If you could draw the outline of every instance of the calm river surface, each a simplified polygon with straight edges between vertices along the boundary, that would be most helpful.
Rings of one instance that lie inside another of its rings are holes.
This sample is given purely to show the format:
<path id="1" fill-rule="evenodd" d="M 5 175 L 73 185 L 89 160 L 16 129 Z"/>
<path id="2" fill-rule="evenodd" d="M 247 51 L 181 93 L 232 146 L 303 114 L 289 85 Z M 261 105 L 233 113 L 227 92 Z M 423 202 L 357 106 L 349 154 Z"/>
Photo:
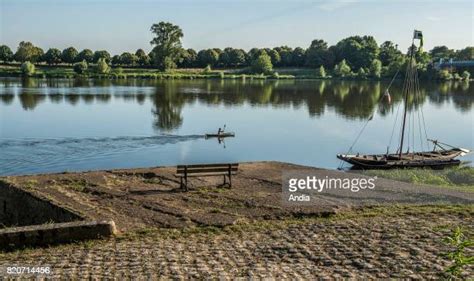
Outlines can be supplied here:
<path id="1" fill-rule="evenodd" d="M 398 109 L 402 103 L 400 81 L 390 88 L 391 104 L 385 99 L 379 102 L 389 82 L 322 81 L 180 80 L 147 81 L 143 80 L 112 81 L 108 80 L 26 79 L 2 78 L 0 82 L 0 175 L 28 174 L 37 173 L 217 162 L 276 160 L 334 169 L 340 164 L 335 154 L 346 152 L 371 114 L 375 113 L 354 148 L 355 153 L 383 153 L 387 150 Z M 473 149 L 474 84 L 458 83 L 422 83 L 419 103 L 410 99 L 410 108 L 422 108 L 428 136 L 450 144 Z M 204 139 L 203 134 L 216 131 L 226 123 L 228 131 L 236 132 L 236 137 L 220 143 L 215 139 Z M 390 150 L 395 150 L 400 128 L 396 127 Z M 419 138 L 416 134 L 412 139 L 417 149 L 421 147 Z M 418 134 L 420 122 L 411 122 L 416 129 L 411 131 Z M 420 116 L 420 111 L 409 110 L 416 116 Z M 472 154 L 463 160 L 473 161 Z"/>

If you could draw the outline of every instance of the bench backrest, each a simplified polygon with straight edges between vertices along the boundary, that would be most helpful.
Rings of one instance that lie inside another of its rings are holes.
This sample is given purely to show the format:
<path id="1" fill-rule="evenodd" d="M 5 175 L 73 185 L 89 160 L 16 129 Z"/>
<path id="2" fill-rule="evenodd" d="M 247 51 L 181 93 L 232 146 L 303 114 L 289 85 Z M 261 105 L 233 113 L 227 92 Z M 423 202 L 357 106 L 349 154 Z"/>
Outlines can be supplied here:
<path id="1" fill-rule="evenodd" d="M 234 172 L 238 172 L 238 163 L 229 163 L 227 164 L 208 164 L 186 165 L 178 165 L 177 168 L 177 174 L 182 174 L 186 173 L 188 174 L 211 173 Z"/>

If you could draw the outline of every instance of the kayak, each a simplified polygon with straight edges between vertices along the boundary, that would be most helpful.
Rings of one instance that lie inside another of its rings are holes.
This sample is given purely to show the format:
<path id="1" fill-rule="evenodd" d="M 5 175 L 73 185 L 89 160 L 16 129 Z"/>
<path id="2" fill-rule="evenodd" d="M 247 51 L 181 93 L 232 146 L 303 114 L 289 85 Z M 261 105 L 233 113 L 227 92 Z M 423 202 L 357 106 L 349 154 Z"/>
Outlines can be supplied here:
<path id="1" fill-rule="evenodd" d="M 222 138 L 231 137 L 235 137 L 235 133 L 231 132 L 223 132 L 225 133 L 215 134 L 205 134 L 205 138 Z"/>

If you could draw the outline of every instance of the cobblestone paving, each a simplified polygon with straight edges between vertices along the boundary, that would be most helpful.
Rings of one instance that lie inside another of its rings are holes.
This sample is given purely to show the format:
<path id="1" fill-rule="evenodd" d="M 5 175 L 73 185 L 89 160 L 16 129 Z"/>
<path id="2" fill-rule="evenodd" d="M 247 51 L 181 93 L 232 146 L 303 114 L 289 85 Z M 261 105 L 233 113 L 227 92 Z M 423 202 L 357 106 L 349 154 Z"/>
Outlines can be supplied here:
<path id="1" fill-rule="evenodd" d="M 131 278 L 229 278 L 311 279 L 315 277 L 371 279 L 386 278 L 439 278 L 442 271 L 450 263 L 440 255 L 447 250 L 441 239 L 449 232 L 445 227 L 461 224 L 471 230 L 474 225 L 473 212 L 461 213 L 452 212 L 436 213 L 422 213 L 424 214 L 390 215 L 350 219 L 326 220 L 311 219 L 296 223 L 283 224 L 276 222 L 277 227 L 246 229 L 247 226 L 224 231 L 185 233 L 172 236 L 152 231 L 122 238 L 7 253 L 0 253 L 0 265 L 48 265 L 52 267 L 54 277 L 95 278 L 111 277 L 116 279 Z M 465 277 L 474 276 L 474 271 L 472 267 L 467 272 Z"/>

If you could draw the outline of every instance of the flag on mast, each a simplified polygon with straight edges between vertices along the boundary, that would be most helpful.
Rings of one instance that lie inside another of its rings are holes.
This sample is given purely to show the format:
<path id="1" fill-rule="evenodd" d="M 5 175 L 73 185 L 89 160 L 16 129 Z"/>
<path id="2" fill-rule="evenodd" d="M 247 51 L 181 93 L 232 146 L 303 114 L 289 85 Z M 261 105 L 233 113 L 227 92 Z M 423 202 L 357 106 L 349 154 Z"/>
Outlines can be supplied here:
<path id="1" fill-rule="evenodd" d="M 414 39 L 419 39 L 420 41 L 420 48 L 419 46 L 420 50 L 423 46 L 423 36 L 422 31 L 416 30 L 414 30 Z"/>

